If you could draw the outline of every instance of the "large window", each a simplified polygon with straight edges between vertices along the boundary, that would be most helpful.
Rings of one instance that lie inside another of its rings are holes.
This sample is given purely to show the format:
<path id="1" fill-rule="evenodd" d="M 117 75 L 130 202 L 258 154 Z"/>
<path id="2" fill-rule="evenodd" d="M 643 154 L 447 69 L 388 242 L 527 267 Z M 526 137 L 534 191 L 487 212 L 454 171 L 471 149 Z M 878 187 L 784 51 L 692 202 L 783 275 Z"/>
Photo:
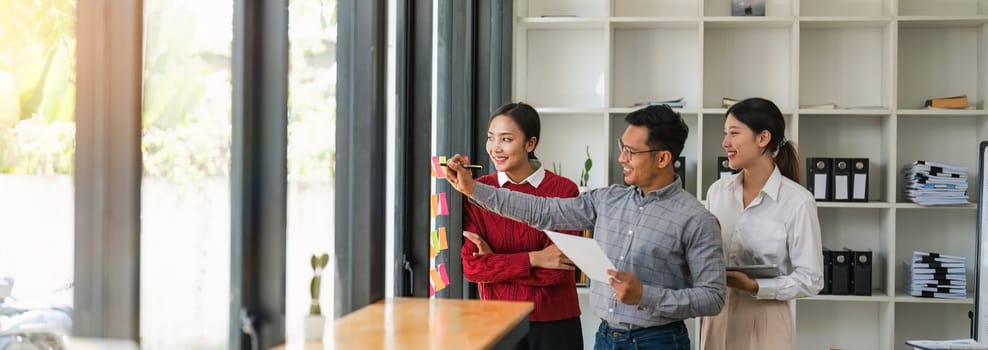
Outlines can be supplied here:
<path id="1" fill-rule="evenodd" d="M 321 312 L 328 320 L 333 318 L 335 273 L 334 238 L 334 221 L 336 130 L 336 76 L 337 0 L 289 0 L 289 70 L 287 214 L 286 277 L 286 339 L 293 341 L 303 336 L 303 319 L 310 309 L 310 280 L 313 274 L 309 258 L 314 254 L 330 253 L 330 261 L 322 275 L 320 293 Z"/>
<path id="2" fill-rule="evenodd" d="M 26 328 L 44 327 L 65 331 L 71 330 L 70 310 L 73 305 L 74 212 L 75 92 L 75 0 L 0 0 L 0 128 L 0 252 L 0 307 L 6 310 L 0 317 L 0 332 Z M 0 348 L 7 341 L 0 335 Z M 23 309 L 23 305 L 31 305 L 37 309 Z"/>
<path id="3" fill-rule="evenodd" d="M 226 349 L 228 342 L 230 287 L 230 199 L 231 129 L 232 92 L 231 88 L 232 0 L 145 0 L 144 64 L 142 149 L 143 157 L 141 244 L 141 339 L 143 349 Z"/>

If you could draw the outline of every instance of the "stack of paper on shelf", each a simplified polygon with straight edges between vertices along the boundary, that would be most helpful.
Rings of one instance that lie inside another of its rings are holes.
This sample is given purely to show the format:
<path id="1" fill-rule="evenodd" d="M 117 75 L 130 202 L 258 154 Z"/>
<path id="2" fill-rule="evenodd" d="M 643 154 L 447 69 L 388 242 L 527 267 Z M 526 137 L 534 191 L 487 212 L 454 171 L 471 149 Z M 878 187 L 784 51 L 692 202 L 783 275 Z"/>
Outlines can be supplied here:
<path id="1" fill-rule="evenodd" d="M 644 107 L 656 105 L 666 105 L 672 108 L 683 108 L 686 104 L 683 97 L 679 97 L 677 98 L 665 98 L 652 101 L 644 101 L 635 103 L 632 107 Z"/>
<path id="2" fill-rule="evenodd" d="M 935 162 L 923 161 L 916 161 L 902 169 L 902 173 L 904 180 L 903 196 L 912 202 L 922 205 L 965 205 L 969 204 L 967 193 L 968 186 L 967 179 L 967 167 Z"/>
<path id="3" fill-rule="evenodd" d="M 910 340 L 906 341 L 906 344 L 913 347 L 913 349 L 920 350 L 942 350 L 965 349 L 971 350 L 972 349 L 988 349 L 988 344 L 982 344 L 972 339 L 957 339 L 955 340 Z"/>
<path id="4" fill-rule="evenodd" d="M 837 109 L 837 104 L 833 102 L 827 102 L 829 103 L 811 104 L 804 104 L 800 105 L 800 109 Z"/>
<path id="5" fill-rule="evenodd" d="M 904 288 L 906 292 L 916 297 L 959 299 L 966 299 L 966 280 L 965 257 L 944 255 L 932 252 L 914 251 L 911 264 L 904 264 L 906 280 Z"/>

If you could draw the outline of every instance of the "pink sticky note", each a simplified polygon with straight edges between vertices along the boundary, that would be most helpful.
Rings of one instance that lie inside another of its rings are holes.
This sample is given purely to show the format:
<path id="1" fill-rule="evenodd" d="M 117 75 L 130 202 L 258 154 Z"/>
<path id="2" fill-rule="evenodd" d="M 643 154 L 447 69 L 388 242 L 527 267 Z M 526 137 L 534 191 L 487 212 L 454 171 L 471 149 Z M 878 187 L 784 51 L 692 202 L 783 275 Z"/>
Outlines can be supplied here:
<path id="1" fill-rule="evenodd" d="M 446 263 L 443 263 L 439 265 L 439 271 L 438 271 L 444 284 L 447 285 L 449 284 L 449 279 L 446 271 L 445 264 Z"/>
<path id="2" fill-rule="evenodd" d="M 431 160 L 433 172 L 433 176 L 440 178 L 444 178 L 445 176 L 444 170 L 442 166 L 439 164 L 443 162 L 438 156 L 433 156 Z"/>
<path id="3" fill-rule="evenodd" d="M 449 215 L 449 213 L 446 198 L 446 194 L 447 193 L 443 192 L 438 194 L 439 196 L 439 208 L 437 215 Z"/>

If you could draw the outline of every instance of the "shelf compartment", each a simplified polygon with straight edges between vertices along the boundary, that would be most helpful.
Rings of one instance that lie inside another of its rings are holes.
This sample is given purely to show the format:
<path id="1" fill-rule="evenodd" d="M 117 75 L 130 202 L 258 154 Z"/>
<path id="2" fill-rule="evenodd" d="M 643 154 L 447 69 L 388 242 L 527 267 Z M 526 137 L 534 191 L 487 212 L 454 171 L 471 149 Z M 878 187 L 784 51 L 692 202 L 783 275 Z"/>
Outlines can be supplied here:
<path id="1" fill-rule="evenodd" d="M 895 203 L 895 208 L 900 209 L 905 209 L 910 210 L 914 209 L 921 210 L 976 210 L 978 206 L 974 203 L 970 203 L 966 205 L 946 206 L 922 206 L 918 204 L 909 202 Z"/>
<path id="2" fill-rule="evenodd" d="M 612 107 L 632 107 L 636 103 L 671 98 L 684 97 L 688 108 L 696 108 L 700 106 L 699 87 L 696 77 L 700 75 L 699 52 L 699 35 L 698 26 L 690 29 L 615 29 L 613 33 L 613 83 Z"/>
<path id="3" fill-rule="evenodd" d="M 936 97 L 942 97 L 966 94 L 971 105 L 978 109 L 984 109 L 984 86 L 978 82 L 979 74 L 986 66 L 984 54 L 979 52 L 979 48 L 988 43 L 984 28 L 970 27 L 946 27 L 916 28 L 906 27 L 900 22 L 898 46 L 898 109 L 923 109 L 925 100 Z"/>
<path id="4" fill-rule="evenodd" d="M 727 108 L 703 108 L 701 112 L 705 115 L 719 116 L 722 117 L 726 115 Z M 793 114 L 793 110 L 786 108 L 780 107 L 781 112 L 785 115 L 789 115 Z"/>
<path id="5" fill-rule="evenodd" d="M 852 303 L 838 303 L 828 300 L 800 300 L 796 305 L 796 343 L 795 349 L 882 349 L 884 344 L 882 333 L 875 330 L 882 329 L 883 324 L 886 328 L 891 323 L 890 314 L 890 303 L 885 302 L 865 303 L 860 302 Z"/>
<path id="6" fill-rule="evenodd" d="M 988 122 L 982 117 L 966 117 L 956 116 L 948 118 L 898 118 L 897 125 L 897 158 L 895 171 L 896 177 L 896 202 L 908 202 L 901 193 L 905 182 L 900 173 L 902 169 L 917 160 L 932 161 L 968 167 L 968 200 L 975 203 L 978 198 L 977 184 L 978 174 L 978 141 L 988 135 Z M 926 140 L 926 142 L 917 142 L 917 140 Z"/>
<path id="7" fill-rule="evenodd" d="M 534 106 L 540 115 L 557 114 L 581 114 L 604 113 L 608 110 L 606 108 L 598 107 L 577 108 L 555 107 L 540 107 Z"/>
<path id="8" fill-rule="evenodd" d="M 749 29 L 762 28 L 767 29 L 790 28 L 795 20 L 793 17 L 766 17 L 722 16 L 708 16 L 704 18 L 704 23 L 707 28 L 728 29 Z"/>
<path id="9" fill-rule="evenodd" d="M 644 107 L 615 107 L 607 109 L 609 113 L 616 113 L 627 114 Z M 699 110 L 694 107 L 690 108 L 686 108 L 682 109 L 678 108 L 673 108 L 674 111 L 683 115 L 695 115 L 699 113 Z"/>
<path id="10" fill-rule="evenodd" d="M 866 116 L 880 117 L 884 117 L 891 114 L 891 110 L 882 108 L 863 108 L 847 109 L 839 108 L 837 109 L 801 109 L 797 112 L 802 115 L 816 115 L 820 116 L 827 115 L 846 115 L 868 117 Z"/>
<path id="11" fill-rule="evenodd" d="M 868 202 L 817 202 L 817 208 L 843 208 L 866 209 L 887 209 L 893 206 L 891 203 L 879 201 L 872 201 Z"/>
<path id="12" fill-rule="evenodd" d="M 609 144 L 603 138 L 607 135 L 604 131 L 605 123 L 604 114 L 552 114 L 550 115 L 541 115 L 541 137 L 535 152 L 547 170 L 554 170 L 554 163 L 561 168 L 561 175 L 571 180 L 578 185 L 586 157 L 586 147 L 589 147 L 590 154 L 594 164 L 590 171 L 588 188 L 606 187 L 606 167 Z"/>
<path id="13" fill-rule="evenodd" d="M 518 25 L 530 29 L 596 29 L 603 30 L 608 22 L 607 18 L 560 17 L 542 18 L 540 17 L 519 18 Z"/>
<path id="14" fill-rule="evenodd" d="M 705 108 L 720 108 L 722 97 L 743 98 L 758 96 L 772 100 L 784 111 L 793 108 L 791 95 L 792 87 L 792 28 L 750 28 L 734 29 L 712 28 L 708 26 L 704 34 L 704 104 Z"/>
<path id="15" fill-rule="evenodd" d="M 910 295 L 903 291 L 899 288 L 896 292 L 894 299 L 896 303 L 923 304 L 951 304 L 974 305 L 974 297 L 975 291 L 969 289 L 967 292 L 968 297 L 963 299 L 926 298 L 916 297 Z"/>
<path id="16" fill-rule="evenodd" d="M 765 17 L 780 16 L 794 16 L 793 1 L 787 0 L 765 0 Z M 732 2 L 723 0 L 704 0 L 704 4 L 703 12 L 705 16 L 723 16 L 730 17 Z M 757 18 L 763 16 L 737 16 L 740 18 Z"/>
<path id="17" fill-rule="evenodd" d="M 919 0 L 899 0 L 899 6 L 898 15 L 903 16 L 960 16 L 972 14 L 984 15 L 988 14 L 988 0 L 959 0 L 941 1 Z"/>
<path id="18" fill-rule="evenodd" d="M 800 114 L 799 119 L 799 134 L 798 147 L 802 164 L 801 171 L 803 180 L 807 178 L 805 163 L 806 159 L 814 157 L 841 158 L 869 158 L 868 197 L 870 201 L 888 201 L 887 184 L 888 167 L 892 164 L 890 156 L 891 152 L 889 145 L 894 129 L 889 115 L 862 116 L 854 115 L 824 115 Z"/>
<path id="19" fill-rule="evenodd" d="M 890 104 L 890 84 L 891 68 L 890 25 L 878 27 L 843 28 L 802 28 L 800 32 L 800 72 L 799 103 L 802 105 L 834 103 L 840 108 L 863 109 L 887 109 Z"/>
<path id="20" fill-rule="evenodd" d="M 606 66 L 605 33 L 601 30 L 561 30 L 533 29 L 523 32 L 527 54 L 518 59 L 524 61 L 524 66 L 517 68 L 523 91 L 517 91 L 519 99 L 536 106 L 558 108 L 562 107 L 573 108 L 604 107 L 604 73 Z"/>
<path id="21" fill-rule="evenodd" d="M 904 296 L 903 287 L 909 273 L 904 266 L 911 263 L 913 251 L 935 252 L 943 254 L 965 257 L 965 263 L 967 283 L 967 288 L 973 288 L 976 282 L 975 275 L 977 262 L 975 258 L 976 234 L 975 235 L 976 218 L 975 211 L 937 211 L 913 210 L 896 216 L 896 235 L 895 266 L 891 267 L 895 270 L 895 290 Z M 915 298 L 920 300 L 907 299 L 913 302 L 935 302 L 946 303 L 951 302 L 938 299 L 930 301 L 923 298 Z M 968 294 L 973 297 L 973 292 Z"/>
<path id="22" fill-rule="evenodd" d="M 988 116 L 988 110 L 980 109 L 907 109 L 905 110 L 901 109 L 896 112 L 900 116 L 908 117 L 917 116 L 921 117 L 934 116 L 950 117 L 955 116 L 967 117 L 972 116 Z"/>
<path id="23" fill-rule="evenodd" d="M 848 295 L 819 295 L 807 298 L 798 299 L 799 303 L 808 302 L 824 301 L 837 302 L 851 301 L 852 302 L 888 302 L 892 300 L 885 292 L 879 289 L 873 290 L 873 291 L 871 296 Z"/>
<path id="24" fill-rule="evenodd" d="M 613 12 L 615 16 L 688 16 L 697 17 L 699 13 L 699 2 L 695 0 L 612 0 L 613 4 Z"/>
<path id="25" fill-rule="evenodd" d="M 889 261 L 892 235 L 891 228 L 893 219 L 892 211 L 888 209 L 864 210 L 857 208 L 819 208 L 818 213 L 821 232 L 821 243 L 825 249 L 836 251 L 847 249 L 855 251 L 872 251 L 872 289 L 883 291 L 879 294 L 887 297 L 884 291 L 888 290 L 889 272 Z"/>
<path id="26" fill-rule="evenodd" d="M 906 340 L 921 339 L 963 339 L 970 338 L 971 324 L 967 313 L 974 310 L 973 302 L 968 303 L 972 305 L 962 304 L 922 303 L 899 303 L 898 298 L 895 307 L 894 338 L 895 349 L 913 349 L 905 345 Z"/>
<path id="27" fill-rule="evenodd" d="M 699 18 L 695 17 L 615 17 L 610 21 L 614 29 L 697 29 L 700 23 Z"/>
<path id="28" fill-rule="evenodd" d="M 561 16 L 592 17 L 604 17 L 608 16 L 607 2 L 604 0 L 518 0 L 515 5 L 517 16 L 522 17 Z"/>
<path id="29" fill-rule="evenodd" d="M 904 16 L 898 17 L 898 21 L 900 28 L 967 28 L 978 27 L 988 23 L 988 16 L 981 15 L 975 16 Z"/>
<path id="30" fill-rule="evenodd" d="M 886 16 L 891 15 L 893 6 L 890 0 L 845 0 L 841 1 L 827 0 L 801 0 L 799 9 L 801 16 L 826 16 L 831 17 L 854 16 Z"/>
<path id="31" fill-rule="evenodd" d="M 892 17 L 886 16 L 869 17 L 865 16 L 831 17 L 799 17 L 800 27 L 804 29 L 811 28 L 815 29 L 820 28 L 834 29 L 835 28 L 882 28 L 892 23 Z"/>

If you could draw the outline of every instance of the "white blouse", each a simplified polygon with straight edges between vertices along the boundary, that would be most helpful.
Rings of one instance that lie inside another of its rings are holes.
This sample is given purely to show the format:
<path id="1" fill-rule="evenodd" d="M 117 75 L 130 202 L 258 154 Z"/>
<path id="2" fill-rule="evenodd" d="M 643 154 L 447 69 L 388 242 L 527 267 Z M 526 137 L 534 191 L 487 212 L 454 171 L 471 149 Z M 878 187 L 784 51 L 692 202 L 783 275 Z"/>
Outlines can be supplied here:
<path id="1" fill-rule="evenodd" d="M 706 206 L 720 221 L 727 266 L 762 264 L 778 264 L 780 271 L 780 277 L 756 279 L 759 289 L 756 298 L 761 299 L 790 300 L 797 298 L 816 295 L 823 287 L 823 261 L 820 228 L 815 200 L 810 192 L 797 183 L 785 177 L 775 168 L 763 188 L 747 208 L 743 207 L 742 173 L 719 179 L 708 189 Z"/>

